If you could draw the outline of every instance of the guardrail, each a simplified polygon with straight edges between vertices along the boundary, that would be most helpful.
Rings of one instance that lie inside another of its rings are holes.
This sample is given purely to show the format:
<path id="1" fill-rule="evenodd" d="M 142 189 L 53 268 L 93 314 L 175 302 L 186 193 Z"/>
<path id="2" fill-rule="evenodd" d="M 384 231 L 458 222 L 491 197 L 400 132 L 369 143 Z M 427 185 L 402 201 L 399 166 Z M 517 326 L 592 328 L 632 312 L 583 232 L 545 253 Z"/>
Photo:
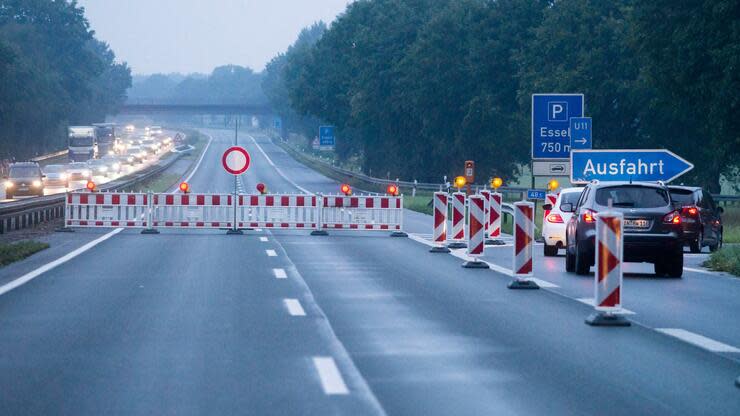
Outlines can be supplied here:
<path id="1" fill-rule="evenodd" d="M 65 198 L 66 193 L 58 194 L 5 203 L 0 206 L 0 235 L 8 231 L 18 230 L 35 226 L 43 222 L 64 217 Z M 186 153 L 172 153 L 175 155 L 168 159 L 162 164 L 151 166 L 143 171 L 130 174 L 122 178 L 100 185 L 99 190 L 118 190 L 128 188 L 144 181 L 166 170 Z"/>
<path id="2" fill-rule="evenodd" d="M 30 161 L 37 162 L 41 162 L 45 160 L 51 159 L 63 156 L 68 154 L 68 149 L 65 149 L 60 151 L 47 154 L 35 157 L 30 159 Z"/>

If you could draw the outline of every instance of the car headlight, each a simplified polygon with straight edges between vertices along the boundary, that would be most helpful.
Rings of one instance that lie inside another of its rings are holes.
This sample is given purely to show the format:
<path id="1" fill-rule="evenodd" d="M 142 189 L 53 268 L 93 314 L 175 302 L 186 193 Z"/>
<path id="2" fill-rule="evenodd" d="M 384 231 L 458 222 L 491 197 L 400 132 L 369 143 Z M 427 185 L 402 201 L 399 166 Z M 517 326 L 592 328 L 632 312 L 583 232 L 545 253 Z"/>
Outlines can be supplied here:
<path id="1" fill-rule="evenodd" d="M 134 160 L 134 158 L 132 157 L 128 157 L 127 160 L 129 162 L 133 162 Z"/>
<path id="2" fill-rule="evenodd" d="M 4 184 L 6 189 L 12 188 L 14 185 L 14 183 L 10 181 L 6 181 Z"/>
<path id="3" fill-rule="evenodd" d="M 84 170 L 83 172 L 82 170 L 82 175 L 84 176 L 88 176 L 90 175 L 90 171 L 86 170 Z"/>
<path id="4" fill-rule="evenodd" d="M 100 166 L 100 171 L 102 172 L 106 172 L 108 171 L 108 167 L 106 166 L 102 166 L 101 168 Z"/>
<path id="5" fill-rule="evenodd" d="M 116 170 L 120 169 L 120 164 L 118 163 L 114 163 L 112 166 L 113 169 Z"/>
<path id="6" fill-rule="evenodd" d="M 63 174 L 60 174 L 60 179 L 62 180 L 66 180 L 68 177 L 69 176 L 65 173 L 61 173 Z"/>
<path id="7" fill-rule="evenodd" d="M 40 187 L 42 184 L 43 183 L 39 180 L 34 180 L 32 183 L 33 186 L 36 187 Z"/>

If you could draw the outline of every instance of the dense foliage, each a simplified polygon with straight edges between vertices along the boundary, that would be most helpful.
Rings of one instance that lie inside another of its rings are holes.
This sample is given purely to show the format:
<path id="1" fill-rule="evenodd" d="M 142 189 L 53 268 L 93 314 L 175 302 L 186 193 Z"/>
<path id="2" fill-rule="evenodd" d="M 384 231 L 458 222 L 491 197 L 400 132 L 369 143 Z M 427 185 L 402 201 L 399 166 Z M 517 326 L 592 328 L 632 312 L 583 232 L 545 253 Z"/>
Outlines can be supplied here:
<path id="1" fill-rule="evenodd" d="M 721 174 L 735 182 L 740 158 L 740 19 L 740 3 L 734 0 L 654 1 L 620 0 L 360 0 L 351 4 L 317 42 L 297 44 L 275 60 L 281 63 L 267 68 L 266 78 L 288 90 L 267 94 L 277 112 L 314 117 L 339 127 L 340 157 L 361 154 L 365 170 L 383 176 L 437 180 L 443 175 L 459 174 L 465 159 L 476 159 L 480 179 L 497 174 L 511 179 L 529 159 L 530 137 L 530 96 L 536 92 L 584 92 L 587 114 L 594 117 L 594 143 L 599 148 L 668 148 L 692 161 L 697 168 L 682 180 L 699 182 L 717 193 Z"/>
<path id="2" fill-rule="evenodd" d="M 95 39 L 81 8 L 75 2 L 43 0 L 0 0 L 0 159 L 12 155 L 20 159 L 66 146 L 66 125 L 71 124 L 86 124 L 103 121 L 106 114 L 114 113 L 125 99 L 125 92 L 131 82 L 130 70 L 125 63 L 116 63 L 114 54 L 106 44 Z"/>

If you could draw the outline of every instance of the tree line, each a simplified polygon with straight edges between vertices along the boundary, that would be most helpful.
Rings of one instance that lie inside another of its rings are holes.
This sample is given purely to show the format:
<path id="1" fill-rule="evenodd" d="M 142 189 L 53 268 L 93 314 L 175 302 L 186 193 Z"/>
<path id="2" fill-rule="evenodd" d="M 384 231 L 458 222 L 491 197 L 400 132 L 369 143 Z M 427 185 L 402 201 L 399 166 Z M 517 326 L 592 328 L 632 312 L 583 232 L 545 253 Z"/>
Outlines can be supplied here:
<path id="1" fill-rule="evenodd" d="M 66 126 L 77 124 L 87 124 L 104 121 L 106 115 L 115 113 L 125 100 L 125 94 L 131 83 L 130 68 L 124 63 L 116 62 L 114 54 L 107 44 L 96 39 L 84 15 L 84 10 L 74 2 L 43 0 L 0 0 L 0 158 L 14 157 L 21 159 L 66 147 Z"/>
<path id="2" fill-rule="evenodd" d="M 267 65 L 263 87 L 274 108 L 284 117 L 285 126 L 314 135 L 318 119 L 338 127 L 338 155 L 343 158 L 360 155 L 365 171 L 376 175 L 438 181 L 442 175 L 460 175 L 464 159 L 475 159 L 480 178 L 498 175 L 508 179 L 518 176 L 530 159 L 530 94 L 542 92 L 584 92 L 587 116 L 593 116 L 595 148 L 667 148 L 695 163 L 695 169 L 680 180 L 705 185 L 714 193 L 720 190 L 720 176 L 737 184 L 740 154 L 740 3 L 735 0 L 653 1 L 626 0 L 361 0 L 353 2 L 327 29 L 322 23 L 304 31 L 294 45 Z"/>

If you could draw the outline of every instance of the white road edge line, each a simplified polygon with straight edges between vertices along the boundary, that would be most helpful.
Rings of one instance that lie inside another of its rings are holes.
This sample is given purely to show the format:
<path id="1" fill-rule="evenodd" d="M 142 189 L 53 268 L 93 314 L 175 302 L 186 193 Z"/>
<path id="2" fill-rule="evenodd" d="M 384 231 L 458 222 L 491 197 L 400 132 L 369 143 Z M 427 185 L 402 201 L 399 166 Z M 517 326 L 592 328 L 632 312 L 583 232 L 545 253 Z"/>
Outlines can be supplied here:
<path id="1" fill-rule="evenodd" d="M 345 395 L 349 393 L 346 385 L 333 358 L 322 356 L 317 357 L 313 357 L 313 363 L 319 376 L 323 390 L 328 395 Z"/>
<path id="2" fill-rule="evenodd" d="M 212 136 L 204 133 L 205 135 L 209 137 L 209 140 L 202 152 L 195 166 L 184 180 L 184 182 L 189 182 L 192 177 L 198 169 L 213 140 Z"/>
<path id="3" fill-rule="evenodd" d="M 266 254 L 270 257 L 276 257 L 277 255 L 276 251 L 271 249 L 267 249 L 269 250 L 265 250 Z"/>
<path id="4" fill-rule="evenodd" d="M 53 261 L 25 274 L 18 278 L 4 285 L 0 286 L 0 296 L 23 285 L 44 273 L 80 255 L 106 240 L 110 238 L 124 230 L 124 228 L 117 228 L 92 241 Z"/>
<path id="5" fill-rule="evenodd" d="M 261 236 L 260 238 L 259 236 L 259 240 L 262 242 L 268 242 L 268 238 L 263 236 Z"/>
<path id="6" fill-rule="evenodd" d="M 301 191 L 305 193 L 310 195 L 314 195 L 314 193 L 309 191 L 306 189 L 300 186 L 292 180 L 285 175 L 274 163 L 264 151 L 253 136 L 249 135 L 248 136 L 252 141 L 265 158 L 269 164 L 273 167 L 280 176 L 292 185 Z"/>
<path id="7" fill-rule="evenodd" d="M 285 279 L 287 278 L 287 274 L 285 270 L 281 268 L 275 268 L 273 269 L 272 269 L 274 276 L 277 279 Z"/>
<path id="8" fill-rule="evenodd" d="M 288 311 L 291 316 L 307 316 L 299 300 L 292 298 L 287 298 L 283 300 L 284 304 Z"/>
<path id="9" fill-rule="evenodd" d="M 580 302 L 590 306 L 594 306 L 594 298 L 576 298 L 576 300 Z M 619 312 L 615 312 L 615 314 L 632 315 L 637 314 L 633 311 L 624 308 Z"/>
<path id="10" fill-rule="evenodd" d="M 686 330 L 677 328 L 655 328 L 655 330 L 664 334 L 671 336 L 709 351 L 716 352 L 740 353 L 740 349 Z"/>
<path id="11" fill-rule="evenodd" d="M 686 271 L 694 272 L 712 275 L 716 275 L 714 276 L 720 275 L 720 272 L 718 272 L 707 270 L 695 268 L 687 267 L 682 268 Z"/>

